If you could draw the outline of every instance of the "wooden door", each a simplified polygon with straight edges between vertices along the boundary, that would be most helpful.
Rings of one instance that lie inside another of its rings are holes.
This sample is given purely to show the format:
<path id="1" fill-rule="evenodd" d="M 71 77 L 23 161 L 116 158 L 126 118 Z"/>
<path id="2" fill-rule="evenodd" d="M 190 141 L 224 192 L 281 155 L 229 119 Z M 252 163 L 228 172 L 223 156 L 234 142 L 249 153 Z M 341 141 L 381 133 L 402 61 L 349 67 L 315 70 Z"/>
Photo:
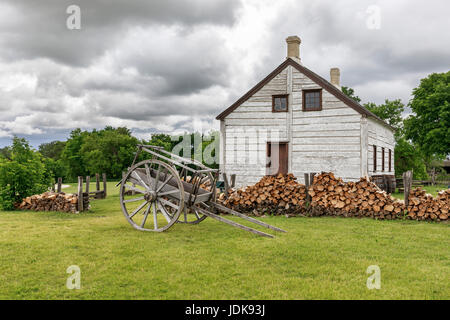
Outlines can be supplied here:
<path id="1" fill-rule="evenodd" d="M 288 174 L 288 143 L 284 142 L 267 142 L 267 163 L 266 165 L 267 169 L 266 171 L 267 175 L 276 175 L 280 173 L 284 174 Z"/>

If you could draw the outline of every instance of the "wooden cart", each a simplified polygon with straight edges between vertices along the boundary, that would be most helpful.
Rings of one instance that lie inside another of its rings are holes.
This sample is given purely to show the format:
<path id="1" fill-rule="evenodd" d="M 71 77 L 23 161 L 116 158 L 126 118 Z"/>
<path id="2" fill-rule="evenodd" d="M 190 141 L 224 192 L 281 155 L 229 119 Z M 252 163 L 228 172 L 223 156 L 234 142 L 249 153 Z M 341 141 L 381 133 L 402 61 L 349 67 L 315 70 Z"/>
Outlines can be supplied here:
<path id="1" fill-rule="evenodd" d="M 138 145 L 138 150 L 128 171 L 116 186 L 120 186 L 120 201 L 123 212 L 128 222 L 135 228 L 142 231 L 162 232 L 171 227 L 175 222 L 190 224 L 196 224 L 209 217 L 242 229 L 262 236 L 273 237 L 272 235 L 243 225 L 220 216 L 221 211 L 241 218 L 245 220 L 276 231 L 287 232 L 281 229 L 252 218 L 223 206 L 216 202 L 216 184 L 220 170 L 208 168 L 198 161 L 181 157 L 166 151 L 160 147 L 148 145 Z M 150 155 L 149 159 L 135 163 L 143 151 Z"/>

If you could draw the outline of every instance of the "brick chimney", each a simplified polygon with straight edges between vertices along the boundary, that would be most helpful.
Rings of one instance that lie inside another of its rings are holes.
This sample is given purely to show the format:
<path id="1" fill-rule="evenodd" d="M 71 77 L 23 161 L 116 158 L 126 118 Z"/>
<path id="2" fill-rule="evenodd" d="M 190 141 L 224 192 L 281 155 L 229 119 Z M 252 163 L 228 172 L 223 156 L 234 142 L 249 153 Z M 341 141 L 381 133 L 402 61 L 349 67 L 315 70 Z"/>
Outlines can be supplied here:
<path id="1" fill-rule="evenodd" d="M 340 72 L 339 68 L 331 68 L 330 71 L 330 82 L 339 89 L 341 90 L 340 81 Z"/>
<path id="2" fill-rule="evenodd" d="M 301 39 L 297 36 L 290 36 L 286 38 L 287 46 L 287 58 L 290 58 L 299 63 L 301 63 L 300 54 L 300 48 Z"/>

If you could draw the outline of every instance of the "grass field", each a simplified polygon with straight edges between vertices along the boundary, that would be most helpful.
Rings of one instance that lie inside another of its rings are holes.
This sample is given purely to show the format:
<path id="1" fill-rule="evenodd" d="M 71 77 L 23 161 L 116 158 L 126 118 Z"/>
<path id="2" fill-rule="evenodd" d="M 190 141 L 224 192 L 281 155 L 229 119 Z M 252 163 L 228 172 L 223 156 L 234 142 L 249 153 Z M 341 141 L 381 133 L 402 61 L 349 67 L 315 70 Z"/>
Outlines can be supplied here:
<path id="1" fill-rule="evenodd" d="M 136 231 L 127 223 L 120 210 L 117 192 L 112 183 L 108 183 L 109 194 L 107 199 L 92 201 L 91 212 L 79 214 L 26 212 L 0 212 L 0 299 L 279 299 L 450 299 L 450 230 L 448 224 L 405 221 L 378 221 L 370 219 L 269 217 L 260 219 L 289 231 L 285 234 L 277 234 L 275 239 L 262 238 L 208 218 L 198 225 L 175 225 L 166 232 L 156 234 Z M 369 290 L 366 286 L 366 268 L 371 265 L 378 265 L 381 270 L 381 290 Z M 81 270 L 81 290 L 66 289 L 67 268 L 71 265 L 78 265 Z M 63 191 L 76 191 L 74 187 Z"/>

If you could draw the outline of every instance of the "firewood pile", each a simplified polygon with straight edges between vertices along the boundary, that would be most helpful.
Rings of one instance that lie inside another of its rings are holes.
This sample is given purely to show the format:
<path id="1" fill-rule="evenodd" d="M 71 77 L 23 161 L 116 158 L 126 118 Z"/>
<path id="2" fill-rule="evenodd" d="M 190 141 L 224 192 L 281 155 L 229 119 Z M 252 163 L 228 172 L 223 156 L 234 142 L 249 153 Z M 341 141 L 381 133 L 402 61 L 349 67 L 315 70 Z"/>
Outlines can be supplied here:
<path id="1" fill-rule="evenodd" d="M 309 194 L 311 197 L 311 206 L 309 214 L 315 216 L 325 215 L 351 217 L 370 217 L 378 219 L 394 219 L 402 216 L 405 209 L 404 203 L 392 197 L 373 183 L 363 178 L 356 182 L 344 182 L 341 178 L 337 178 L 331 173 L 322 173 L 315 176 L 312 184 L 309 189 Z"/>
<path id="2" fill-rule="evenodd" d="M 63 192 L 59 193 L 53 192 L 45 192 L 45 193 L 37 195 L 30 196 L 26 198 L 19 204 L 18 208 L 23 210 L 46 211 L 53 211 L 70 212 L 74 213 L 78 211 L 78 196 L 75 194 L 67 194 Z M 89 201 L 88 197 L 83 197 L 83 207 L 87 209 L 89 205 Z"/>
<path id="3" fill-rule="evenodd" d="M 337 178 L 331 173 L 322 172 L 321 174 L 316 174 L 308 192 L 310 199 L 309 204 L 306 198 L 306 190 L 304 185 L 297 182 L 296 178 L 291 174 L 286 175 L 266 176 L 254 185 L 239 189 L 231 189 L 227 198 L 222 192 L 217 200 L 227 207 L 237 211 L 258 216 L 269 214 L 292 216 L 297 215 L 322 216 L 362 217 L 369 217 L 382 220 L 404 219 L 406 214 L 407 219 L 441 221 L 448 220 L 450 208 L 450 189 L 440 192 L 435 199 L 419 188 L 411 192 L 409 199 L 409 204 L 407 213 L 404 201 L 396 199 L 365 178 L 361 178 L 358 182 L 344 182 L 341 178 Z"/>
<path id="4" fill-rule="evenodd" d="M 435 199 L 432 195 L 428 194 L 423 190 L 419 187 L 411 191 L 409 195 L 408 203 L 408 219 L 421 220 L 440 221 L 444 221 L 448 220 L 450 207 L 450 189 L 439 192 L 437 197 Z"/>
<path id="5" fill-rule="evenodd" d="M 305 204 L 306 194 L 306 190 L 304 185 L 297 182 L 296 178 L 292 174 L 284 175 L 280 174 L 276 176 L 265 176 L 259 182 L 254 185 L 236 190 L 231 190 L 227 200 L 222 193 L 219 197 L 219 201 L 228 207 L 234 210 L 245 213 L 250 213 L 259 216 L 268 213 L 276 215 L 283 214 L 300 214 L 306 212 Z"/>

